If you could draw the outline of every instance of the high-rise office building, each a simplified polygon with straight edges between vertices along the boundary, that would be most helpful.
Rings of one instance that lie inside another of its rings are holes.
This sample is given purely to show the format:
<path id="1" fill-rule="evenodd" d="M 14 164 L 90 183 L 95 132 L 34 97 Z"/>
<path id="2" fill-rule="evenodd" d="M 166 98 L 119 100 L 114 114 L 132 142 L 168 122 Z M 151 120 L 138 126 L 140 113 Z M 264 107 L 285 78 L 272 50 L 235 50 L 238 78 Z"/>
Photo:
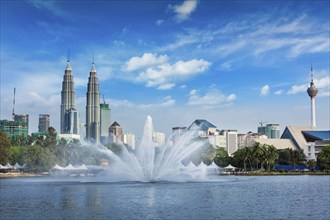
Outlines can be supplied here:
<path id="1" fill-rule="evenodd" d="M 79 137 L 79 119 L 77 110 L 75 108 L 75 91 L 73 78 L 71 66 L 69 60 L 68 60 L 64 75 L 62 84 L 61 99 L 60 131 L 60 134 L 71 134 L 75 135 L 75 138 Z"/>
<path id="2" fill-rule="evenodd" d="M 109 128 L 111 125 L 111 110 L 109 106 L 109 104 L 106 104 L 105 102 L 100 104 L 100 133 L 101 143 L 103 144 L 107 144 L 109 140 L 108 136 L 108 132 Z"/>
<path id="3" fill-rule="evenodd" d="M 279 139 L 280 137 L 280 133 L 279 124 L 268 124 L 264 125 L 261 123 L 260 122 L 261 126 L 258 127 L 258 133 L 262 135 L 266 135 L 269 139 Z"/>
<path id="4" fill-rule="evenodd" d="M 92 66 L 90 73 L 89 80 L 87 86 L 87 91 L 86 98 L 87 96 L 86 109 L 86 140 L 97 144 L 100 140 L 100 99 L 99 86 L 98 79 L 95 67 L 93 61 Z"/>
<path id="5" fill-rule="evenodd" d="M 49 127 L 50 121 L 50 116 L 47 114 L 39 114 L 39 119 L 38 132 L 47 132 Z"/>

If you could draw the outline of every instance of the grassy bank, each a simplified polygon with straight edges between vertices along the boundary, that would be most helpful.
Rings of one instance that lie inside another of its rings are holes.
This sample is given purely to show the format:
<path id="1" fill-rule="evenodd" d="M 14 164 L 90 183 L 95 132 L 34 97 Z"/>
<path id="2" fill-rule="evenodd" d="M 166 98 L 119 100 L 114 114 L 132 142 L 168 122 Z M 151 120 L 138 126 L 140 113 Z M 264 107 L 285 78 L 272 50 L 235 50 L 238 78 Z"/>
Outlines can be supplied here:
<path id="1" fill-rule="evenodd" d="M 234 172 L 230 174 L 233 175 L 238 175 L 255 176 L 265 176 L 282 175 L 330 175 L 330 171 L 314 171 L 316 172 L 310 171 L 301 172 L 297 171 L 260 171 L 250 171 L 246 172 Z"/>

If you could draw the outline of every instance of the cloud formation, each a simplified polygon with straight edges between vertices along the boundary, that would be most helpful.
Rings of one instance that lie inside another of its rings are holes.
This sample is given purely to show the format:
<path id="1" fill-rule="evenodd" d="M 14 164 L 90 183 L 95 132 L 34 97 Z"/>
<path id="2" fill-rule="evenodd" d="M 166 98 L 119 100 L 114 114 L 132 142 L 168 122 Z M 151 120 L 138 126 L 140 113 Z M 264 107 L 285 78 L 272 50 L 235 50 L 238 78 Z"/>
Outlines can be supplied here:
<path id="1" fill-rule="evenodd" d="M 318 96 L 330 96 L 329 87 L 330 89 L 330 76 L 326 76 L 318 79 L 316 77 L 314 80 L 315 85 L 318 89 Z M 307 84 L 298 85 L 294 85 L 290 87 L 292 88 L 287 93 L 291 95 L 303 92 L 306 92 L 309 86 L 310 86 L 309 83 L 305 83 Z"/>
<path id="2" fill-rule="evenodd" d="M 159 55 L 151 53 L 145 53 L 140 57 L 134 57 L 128 60 L 125 64 L 124 69 L 128 72 L 133 72 L 138 70 L 138 74 L 133 74 L 129 76 L 129 80 L 141 83 L 145 83 L 146 87 L 155 87 L 160 90 L 166 90 L 171 89 L 175 86 L 177 81 L 181 81 L 202 73 L 208 70 L 211 65 L 210 62 L 203 59 L 194 59 L 186 61 L 178 61 L 173 64 L 168 63 L 168 55 Z"/>
<path id="3" fill-rule="evenodd" d="M 155 66 L 155 65 L 164 63 L 168 61 L 168 59 L 167 55 L 161 55 L 157 56 L 157 54 L 153 53 L 145 53 L 141 56 L 143 57 L 133 57 L 127 61 L 126 62 L 124 68 L 124 70 L 129 72 L 137 70 L 148 67 Z"/>
<path id="4" fill-rule="evenodd" d="M 264 96 L 268 95 L 270 91 L 270 87 L 267 85 L 266 85 L 262 87 L 260 91 L 260 95 L 259 93 L 260 96 Z"/>
<path id="5" fill-rule="evenodd" d="M 186 0 L 180 5 L 169 6 L 170 9 L 173 10 L 174 13 L 176 13 L 175 18 L 178 22 L 184 21 L 184 20 L 188 19 L 191 13 L 196 10 L 198 2 L 197 0 Z"/>
<path id="6" fill-rule="evenodd" d="M 201 106 L 205 108 L 212 108 L 217 107 L 226 106 L 231 103 L 237 99 L 237 95 L 233 94 L 226 96 L 219 91 L 216 87 L 212 86 L 211 86 L 205 94 L 200 94 L 200 91 L 194 89 L 190 91 L 188 103 L 188 105 L 193 106 Z"/>

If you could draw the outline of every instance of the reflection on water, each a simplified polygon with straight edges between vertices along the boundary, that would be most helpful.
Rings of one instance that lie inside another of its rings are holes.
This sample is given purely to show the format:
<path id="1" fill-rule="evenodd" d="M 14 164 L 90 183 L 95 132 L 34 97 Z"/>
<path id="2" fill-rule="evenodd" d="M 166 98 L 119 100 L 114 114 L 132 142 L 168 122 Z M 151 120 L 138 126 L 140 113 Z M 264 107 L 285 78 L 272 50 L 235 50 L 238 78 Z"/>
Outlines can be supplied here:
<path id="1" fill-rule="evenodd" d="M 330 189 L 330 183 L 329 176 L 277 176 L 275 177 L 219 177 L 219 181 L 203 182 L 170 183 L 166 182 L 151 183 L 131 182 L 114 183 L 102 182 L 92 182 L 87 179 L 66 179 L 71 181 L 47 178 L 35 178 L 1 179 L 0 190 L 0 219 L 129 219 L 262 219 L 329 219 Z"/>

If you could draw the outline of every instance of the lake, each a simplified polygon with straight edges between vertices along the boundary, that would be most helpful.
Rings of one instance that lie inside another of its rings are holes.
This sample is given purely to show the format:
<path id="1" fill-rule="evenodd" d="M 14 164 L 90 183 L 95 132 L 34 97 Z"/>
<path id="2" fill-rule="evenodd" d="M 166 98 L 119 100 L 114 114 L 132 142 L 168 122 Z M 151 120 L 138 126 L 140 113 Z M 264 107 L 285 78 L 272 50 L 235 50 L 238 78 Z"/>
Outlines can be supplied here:
<path id="1" fill-rule="evenodd" d="M 153 183 L 133 182 L 109 182 L 90 177 L 70 177 L 66 178 L 44 177 L 1 178 L 0 183 L 0 220 L 11 219 L 330 219 L 330 176 L 315 176 L 303 175 L 301 176 L 220 176 L 206 182 L 157 182 Z"/>

